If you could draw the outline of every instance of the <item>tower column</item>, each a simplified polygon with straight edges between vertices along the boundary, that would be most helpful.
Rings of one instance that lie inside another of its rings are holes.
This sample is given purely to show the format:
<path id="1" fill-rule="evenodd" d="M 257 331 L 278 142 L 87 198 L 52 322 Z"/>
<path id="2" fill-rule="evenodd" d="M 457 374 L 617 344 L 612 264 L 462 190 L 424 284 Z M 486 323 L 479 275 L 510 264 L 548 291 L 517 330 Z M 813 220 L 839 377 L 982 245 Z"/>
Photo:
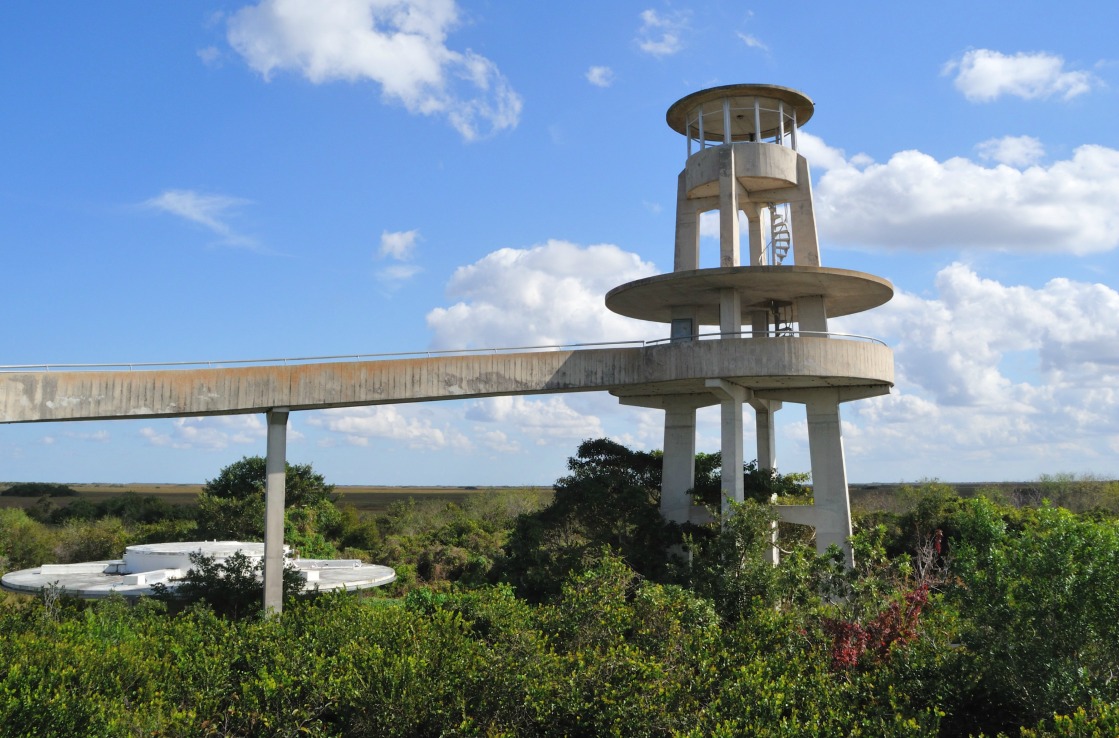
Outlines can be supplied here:
<path id="1" fill-rule="evenodd" d="M 283 552 L 286 462 L 286 431 L 289 412 L 287 408 L 274 408 L 267 412 L 267 439 L 265 508 L 264 561 L 263 579 L 264 583 L 263 607 L 266 615 L 279 615 L 282 611 L 282 590 L 284 565 Z"/>
<path id="2" fill-rule="evenodd" d="M 790 211 L 791 231 L 794 247 L 794 263 L 799 266 L 821 266 L 816 223 L 812 199 L 811 182 L 807 160 L 802 156 L 798 156 L 797 169 L 797 190 L 799 196 L 790 200 Z"/>
<path id="3" fill-rule="evenodd" d="M 818 333 L 828 333 L 827 315 L 823 297 L 819 295 L 800 297 L 796 299 L 798 328 L 803 331 Z"/>
<path id="4" fill-rule="evenodd" d="M 844 452 L 842 441 L 838 391 L 832 389 L 805 391 L 808 431 L 814 499 L 817 552 L 822 553 L 832 544 L 838 545 L 844 553 L 845 564 L 853 567 L 853 555 L 849 539 L 852 533 Z"/>
<path id="5" fill-rule="evenodd" d="M 762 230 L 760 207 L 755 203 L 747 201 L 740 204 L 746 215 L 748 224 L 749 266 L 765 265 L 765 245 Z"/>
<path id="6" fill-rule="evenodd" d="M 710 521 L 710 516 L 704 506 L 694 504 L 688 493 L 695 486 L 695 444 L 696 410 L 716 403 L 717 399 L 707 392 L 675 395 L 625 396 L 618 399 L 624 405 L 661 409 L 665 410 L 660 511 L 665 520 L 677 523 L 690 522 L 700 524 Z"/>
<path id="7" fill-rule="evenodd" d="M 751 321 L 752 337 L 759 338 L 768 337 L 770 326 L 770 317 L 768 311 L 755 309 L 751 313 Z"/>
<path id="8" fill-rule="evenodd" d="M 666 520 L 680 524 L 688 522 L 690 518 L 691 502 L 687 493 L 695 485 L 695 440 L 696 408 L 693 404 L 685 402 L 666 403 L 663 449 L 663 464 L 660 509 L 662 515 Z"/>
<path id="9" fill-rule="evenodd" d="M 719 161 L 720 258 L 719 263 L 721 267 L 740 266 L 740 241 L 738 183 L 735 174 L 735 166 L 734 147 L 728 145 L 720 148 L 718 155 Z"/>
<path id="10" fill-rule="evenodd" d="M 695 203 L 688 200 L 686 184 L 686 172 L 682 171 L 678 178 L 678 188 L 676 214 L 676 224 L 674 266 L 675 271 L 695 270 L 699 268 L 700 239 L 699 218 L 700 214 Z"/>
<path id="11" fill-rule="evenodd" d="M 722 510 L 725 516 L 729 511 L 729 501 L 742 502 L 744 498 L 743 460 L 743 423 L 742 408 L 748 392 L 745 388 L 722 379 L 708 379 L 705 385 L 720 399 L 721 423 L 721 476 Z"/>
<path id="12" fill-rule="evenodd" d="M 759 469 L 773 470 L 777 468 L 776 459 L 775 431 L 774 416 L 783 404 L 779 401 L 755 399 L 750 402 L 755 411 L 755 422 L 757 442 L 757 461 Z"/>
<path id="13" fill-rule="evenodd" d="M 741 314 L 741 294 L 733 288 L 720 289 L 719 295 L 720 303 L 720 333 L 725 336 L 730 335 L 736 336 L 742 331 Z"/>
<path id="14" fill-rule="evenodd" d="M 766 400 L 755 398 L 750 403 L 755 411 L 755 419 L 757 454 L 757 462 L 759 470 L 776 471 L 776 455 L 774 413 L 783 405 L 780 401 Z M 778 545 L 778 538 L 779 530 L 777 520 L 771 526 L 771 545 L 769 555 L 771 563 L 776 566 L 779 562 L 780 556 Z"/>

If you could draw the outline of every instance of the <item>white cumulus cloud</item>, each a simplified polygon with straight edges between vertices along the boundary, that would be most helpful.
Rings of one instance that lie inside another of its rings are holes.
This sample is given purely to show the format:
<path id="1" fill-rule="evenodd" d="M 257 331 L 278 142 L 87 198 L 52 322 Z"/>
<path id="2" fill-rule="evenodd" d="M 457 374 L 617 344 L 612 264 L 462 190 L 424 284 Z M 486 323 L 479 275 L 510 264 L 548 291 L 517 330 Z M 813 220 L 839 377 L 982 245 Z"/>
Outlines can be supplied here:
<path id="1" fill-rule="evenodd" d="M 1082 145 L 1066 160 L 1019 169 L 1004 165 L 987 167 L 960 156 L 941 161 L 917 150 L 900 151 L 883 164 L 852 159 L 845 167 L 832 161 L 814 188 L 820 231 L 829 241 L 850 245 L 895 248 L 976 248 L 1015 251 L 1085 254 L 1109 251 L 1119 243 L 1119 150 L 1097 145 Z M 1031 144 L 1020 141 L 1002 147 L 1003 155 L 1031 157 Z M 1001 151 L 995 144 L 991 156 Z"/>
<path id="2" fill-rule="evenodd" d="M 644 52 L 657 57 L 669 56 L 678 52 L 683 48 L 682 35 L 687 26 L 686 16 L 680 13 L 662 14 L 650 9 L 640 12 L 641 24 L 637 34 L 638 47 Z"/>
<path id="3" fill-rule="evenodd" d="M 604 435 L 602 423 L 596 415 L 581 413 L 570 407 L 562 397 L 554 396 L 543 399 L 534 399 L 518 396 L 505 396 L 480 400 L 472 404 L 466 412 L 466 419 L 489 423 L 499 423 L 507 427 L 514 427 L 521 433 L 531 438 L 539 445 L 561 440 L 580 440 Z"/>
<path id="4" fill-rule="evenodd" d="M 426 321 L 433 334 L 433 346 L 438 349 L 487 348 L 647 339 L 666 335 L 667 328 L 623 318 L 605 309 L 604 294 L 617 285 L 657 273 L 654 265 L 611 244 L 584 246 L 552 239 L 545 244 L 526 249 L 504 248 L 489 254 L 473 264 L 456 269 L 445 291 L 455 304 L 428 312 Z"/>
<path id="5" fill-rule="evenodd" d="M 1060 56 L 1044 52 L 1021 52 L 1010 55 L 987 49 L 975 49 L 965 53 L 959 58 L 948 62 L 943 69 L 944 75 L 955 74 L 954 85 L 967 99 L 974 102 L 989 102 L 1007 94 L 1029 100 L 1058 96 L 1066 100 L 1089 92 L 1097 82 L 1094 76 L 1084 71 L 1065 71 L 1065 60 Z"/>
<path id="6" fill-rule="evenodd" d="M 499 430 L 486 430 L 483 428 L 478 428 L 475 435 L 479 443 L 490 450 L 500 453 L 515 453 L 521 450 L 520 446 L 517 442 L 510 439 L 507 434 Z"/>
<path id="7" fill-rule="evenodd" d="M 978 465 L 971 471 L 953 472 L 982 480 L 981 464 L 994 458 L 1001 462 L 1020 460 L 1025 468 L 1036 467 L 1022 476 L 1024 480 L 1046 469 L 1059 471 L 1062 452 L 1075 446 L 1078 458 L 1106 460 L 1119 438 L 1119 321 L 1119 292 L 1107 286 L 1056 278 L 1038 288 L 1004 284 L 982 277 L 965 264 L 955 263 L 937 273 L 935 297 L 926 298 L 902 292 L 880 309 L 836 321 L 837 329 L 883 337 L 894 347 L 898 385 L 892 395 L 851 404 L 845 416 L 859 428 L 854 452 L 887 455 L 890 448 L 903 448 L 909 457 L 948 458 Z"/>
<path id="8" fill-rule="evenodd" d="M 389 258 L 399 262 L 409 262 L 414 256 L 416 247 L 420 237 L 418 229 L 395 232 L 384 231 L 381 236 L 377 258 Z M 424 270 L 419 265 L 408 263 L 395 263 L 377 270 L 375 277 L 388 292 L 392 292 Z"/>
<path id="9" fill-rule="evenodd" d="M 604 66 L 593 66 L 588 69 L 585 76 L 588 82 L 595 86 L 604 88 L 611 86 L 614 80 L 614 72 L 610 67 Z"/>
<path id="10" fill-rule="evenodd" d="M 981 158 L 1014 167 L 1021 167 L 1028 166 L 1037 162 L 1043 157 L 1045 152 L 1044 147 L 1038 139 L 1030 136 L 1007 136 L 983 141 L 975 147 Z"/>
<path id="11" fill-rule="evenodd" d="M 852 166 L 864 166 L 873 162 L 869 157 L 861 153 L 848 158 L 843 150 L 829 145 L 821 138 L 806 131 L 797 131 L 797 150 L 807 159 L 812 171 L 818 172 L 827 170 Z"/>
<path id="12" fill-rule="evenodd" d="M 494 62 L 470 50 L 458 51 L 447 46 L 447 35 L 458 25 L 459 13 L 455 0 L 263 0 L 230 16 L 227 39 L 250 67 L 269 79 L 276 71 L 292 70 L 316 84 L 338 81 L 371 81 L 379 85 L 385 99 L 401 103 L 410 113 L 445 117 L 466 140 L 474 140 L 518 125 L 523 102 Z"/>
<path id="13" fill-rule="evenodd" d="M 380 241 L 379 256 L 388 257 L 398 260 L 405 261 L 413 257 L 416 245 L 419 238 L 418 228 L 407 231 L 392 232 L 386 231 L 382 232 Z"/>
<path id="14" fill-rule="evenodd" d="M 259 414 L 177 418 L 170 422 L 170 430 L 162 432 L 151 426 L 142 427 L 139 432 L 151 445 L 179 449 L 221 450 L 233 445 L 260 445 L 266 434 L 266 426 Z M 292 432 L 289 420 L 289 441 L 301 437 L 298 433 Z"/>
<path id="15" fill-rule="evenodd" d="M 405 410 L 394 406 L 384 405 L 323 410 L 311 414 L 307 425 L 324 429 L 340 436 L 348 444 L 358 446 L 368 446 L 371 440 L 376 438 L 400 441 L 415 449 L 469 448 L 471 442 L 459 431 L 449 424 L 445 424 L 441 427 L 424 415 L 423 409 L 411 408 Z"/>

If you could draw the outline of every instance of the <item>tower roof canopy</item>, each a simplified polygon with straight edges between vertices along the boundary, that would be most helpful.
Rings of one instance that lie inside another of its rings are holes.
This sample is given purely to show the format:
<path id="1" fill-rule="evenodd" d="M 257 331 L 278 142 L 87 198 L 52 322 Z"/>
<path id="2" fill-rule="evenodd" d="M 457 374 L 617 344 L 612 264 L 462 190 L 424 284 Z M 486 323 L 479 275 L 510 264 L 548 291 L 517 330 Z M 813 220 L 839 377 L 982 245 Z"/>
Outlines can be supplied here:
<path id="1" fill-rule="evenodd" d="M 794 111 L 798 127 L 804 124 L 813 114 L 814 106 L 812 100 L 799 91 L 777 85 L 757 84 L 734 84 L 705 89 L 683 97 L 669 108 L 666 115 L 667 124 L 676 132 L 698 138 L 697 113 L 702 107 L 707 114 L 712 113 L 712 104 L 729 98 L 731 111 L 731 141 L 757 140 L 775 136 L 780 128 L 780 120 L 777 103 L 784 103 L 786 117 Z M 724 138 L 722 115 L 705 115 L 704 140 L 723 142 Z M 754 103 L 758 100 L 761 134 L 755 134 Z"/>

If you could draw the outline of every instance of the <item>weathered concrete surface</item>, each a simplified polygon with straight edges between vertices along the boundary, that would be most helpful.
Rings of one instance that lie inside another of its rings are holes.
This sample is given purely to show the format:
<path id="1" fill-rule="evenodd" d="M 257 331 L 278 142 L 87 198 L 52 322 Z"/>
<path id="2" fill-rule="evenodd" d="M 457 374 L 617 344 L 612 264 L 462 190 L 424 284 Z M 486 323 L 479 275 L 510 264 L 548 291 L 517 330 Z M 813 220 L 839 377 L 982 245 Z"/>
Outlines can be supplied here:
<path id="1" fill-rule="evenodd" d="M 436 357 L 402 360 L 152 371 L 83 371 L 0 373 L 0 423 L 214 415 L 265 412 L 273 408 L 299 410 L 492 396 L 614 390 L 619 394 L 703 393 L 706 379 L 729 379 L 749 388 L 784 390 L 825 386 L 886 388 L 894 383 L 892 351 L 878 343 L 807 337 L 698 341 L 642 347 Z"/>
<path id="2" fill-rule="evenodd" d="M 723 164 L 722 157 L 731 154 L 733 163 L 728 172 L 749 192 L 765 189 L 778 189 L 797 186 L 798 154 L 793 149 L 774 143 L 746 143 L 727 146 L 714 146 L 690 156 L 685 169 L 685 188 L 689 199 L 718 196 L 720 192 L 720 175 Z"/>

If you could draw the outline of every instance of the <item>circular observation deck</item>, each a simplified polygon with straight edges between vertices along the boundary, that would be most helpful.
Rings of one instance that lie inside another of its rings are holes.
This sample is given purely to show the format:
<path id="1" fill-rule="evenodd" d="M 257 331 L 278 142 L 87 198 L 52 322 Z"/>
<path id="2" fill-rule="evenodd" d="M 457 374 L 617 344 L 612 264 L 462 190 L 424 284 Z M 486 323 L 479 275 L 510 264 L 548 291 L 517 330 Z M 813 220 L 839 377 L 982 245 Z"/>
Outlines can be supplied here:
<path id="1" fill-rule="evenodd" d="M 692 141 L 698 142 L 701 149 L 710 142 L 716 144 L 741 142 L 782 141 L 786 134 L 791 134 L 795 150 L 795 131 L 812 117 L 814 106 L 812 100 L 802 93 L 782 86 L 759 84 L 734 84 L 702 90 L 681 98 L 668 109 L 665 119 L 670 127 L 688 138 L 690 151 Z"/>
<path id="2" fill-rule="evenodd" d="M 782 394 L 792 391 L 830 387 L 839 390 L 841 402 L 888 393 L 894 382 L 893 354 L 889 347 L 872 339 L 838 334 L 798 336 L 737 337 L 713 336 L 708 341 L 700 337 L 690 340 L 667 341 L 644 349 L 651 381 L 610 389 L 611 394 L 620 397 L 648 397 L 709 394 L 708 380 L 721 378 L 758 393 L 759 397 L 781 399 Z"/>
<path id="3" fill-rule="evenodd" d="M 743 322 L 748 324 L 751 313 L 776 307 L 786 308 L 789 320 L 796 321 L 796 299 L 822 295 L 827 316 L 833 318 L 869 310 L 887 302 L 893 297 L 893 288 L 889 280 L 858 271 L 811 266 L 752 266 L 715 268 L 667 273 L 623 284 L 606 293 L 606 307 L 619 315 L 652 322 L 671 323 L 679 309 L 695 310 L 698 325 L 719 325 L 721 293 L 731 288 L 740 294 Z"/>

